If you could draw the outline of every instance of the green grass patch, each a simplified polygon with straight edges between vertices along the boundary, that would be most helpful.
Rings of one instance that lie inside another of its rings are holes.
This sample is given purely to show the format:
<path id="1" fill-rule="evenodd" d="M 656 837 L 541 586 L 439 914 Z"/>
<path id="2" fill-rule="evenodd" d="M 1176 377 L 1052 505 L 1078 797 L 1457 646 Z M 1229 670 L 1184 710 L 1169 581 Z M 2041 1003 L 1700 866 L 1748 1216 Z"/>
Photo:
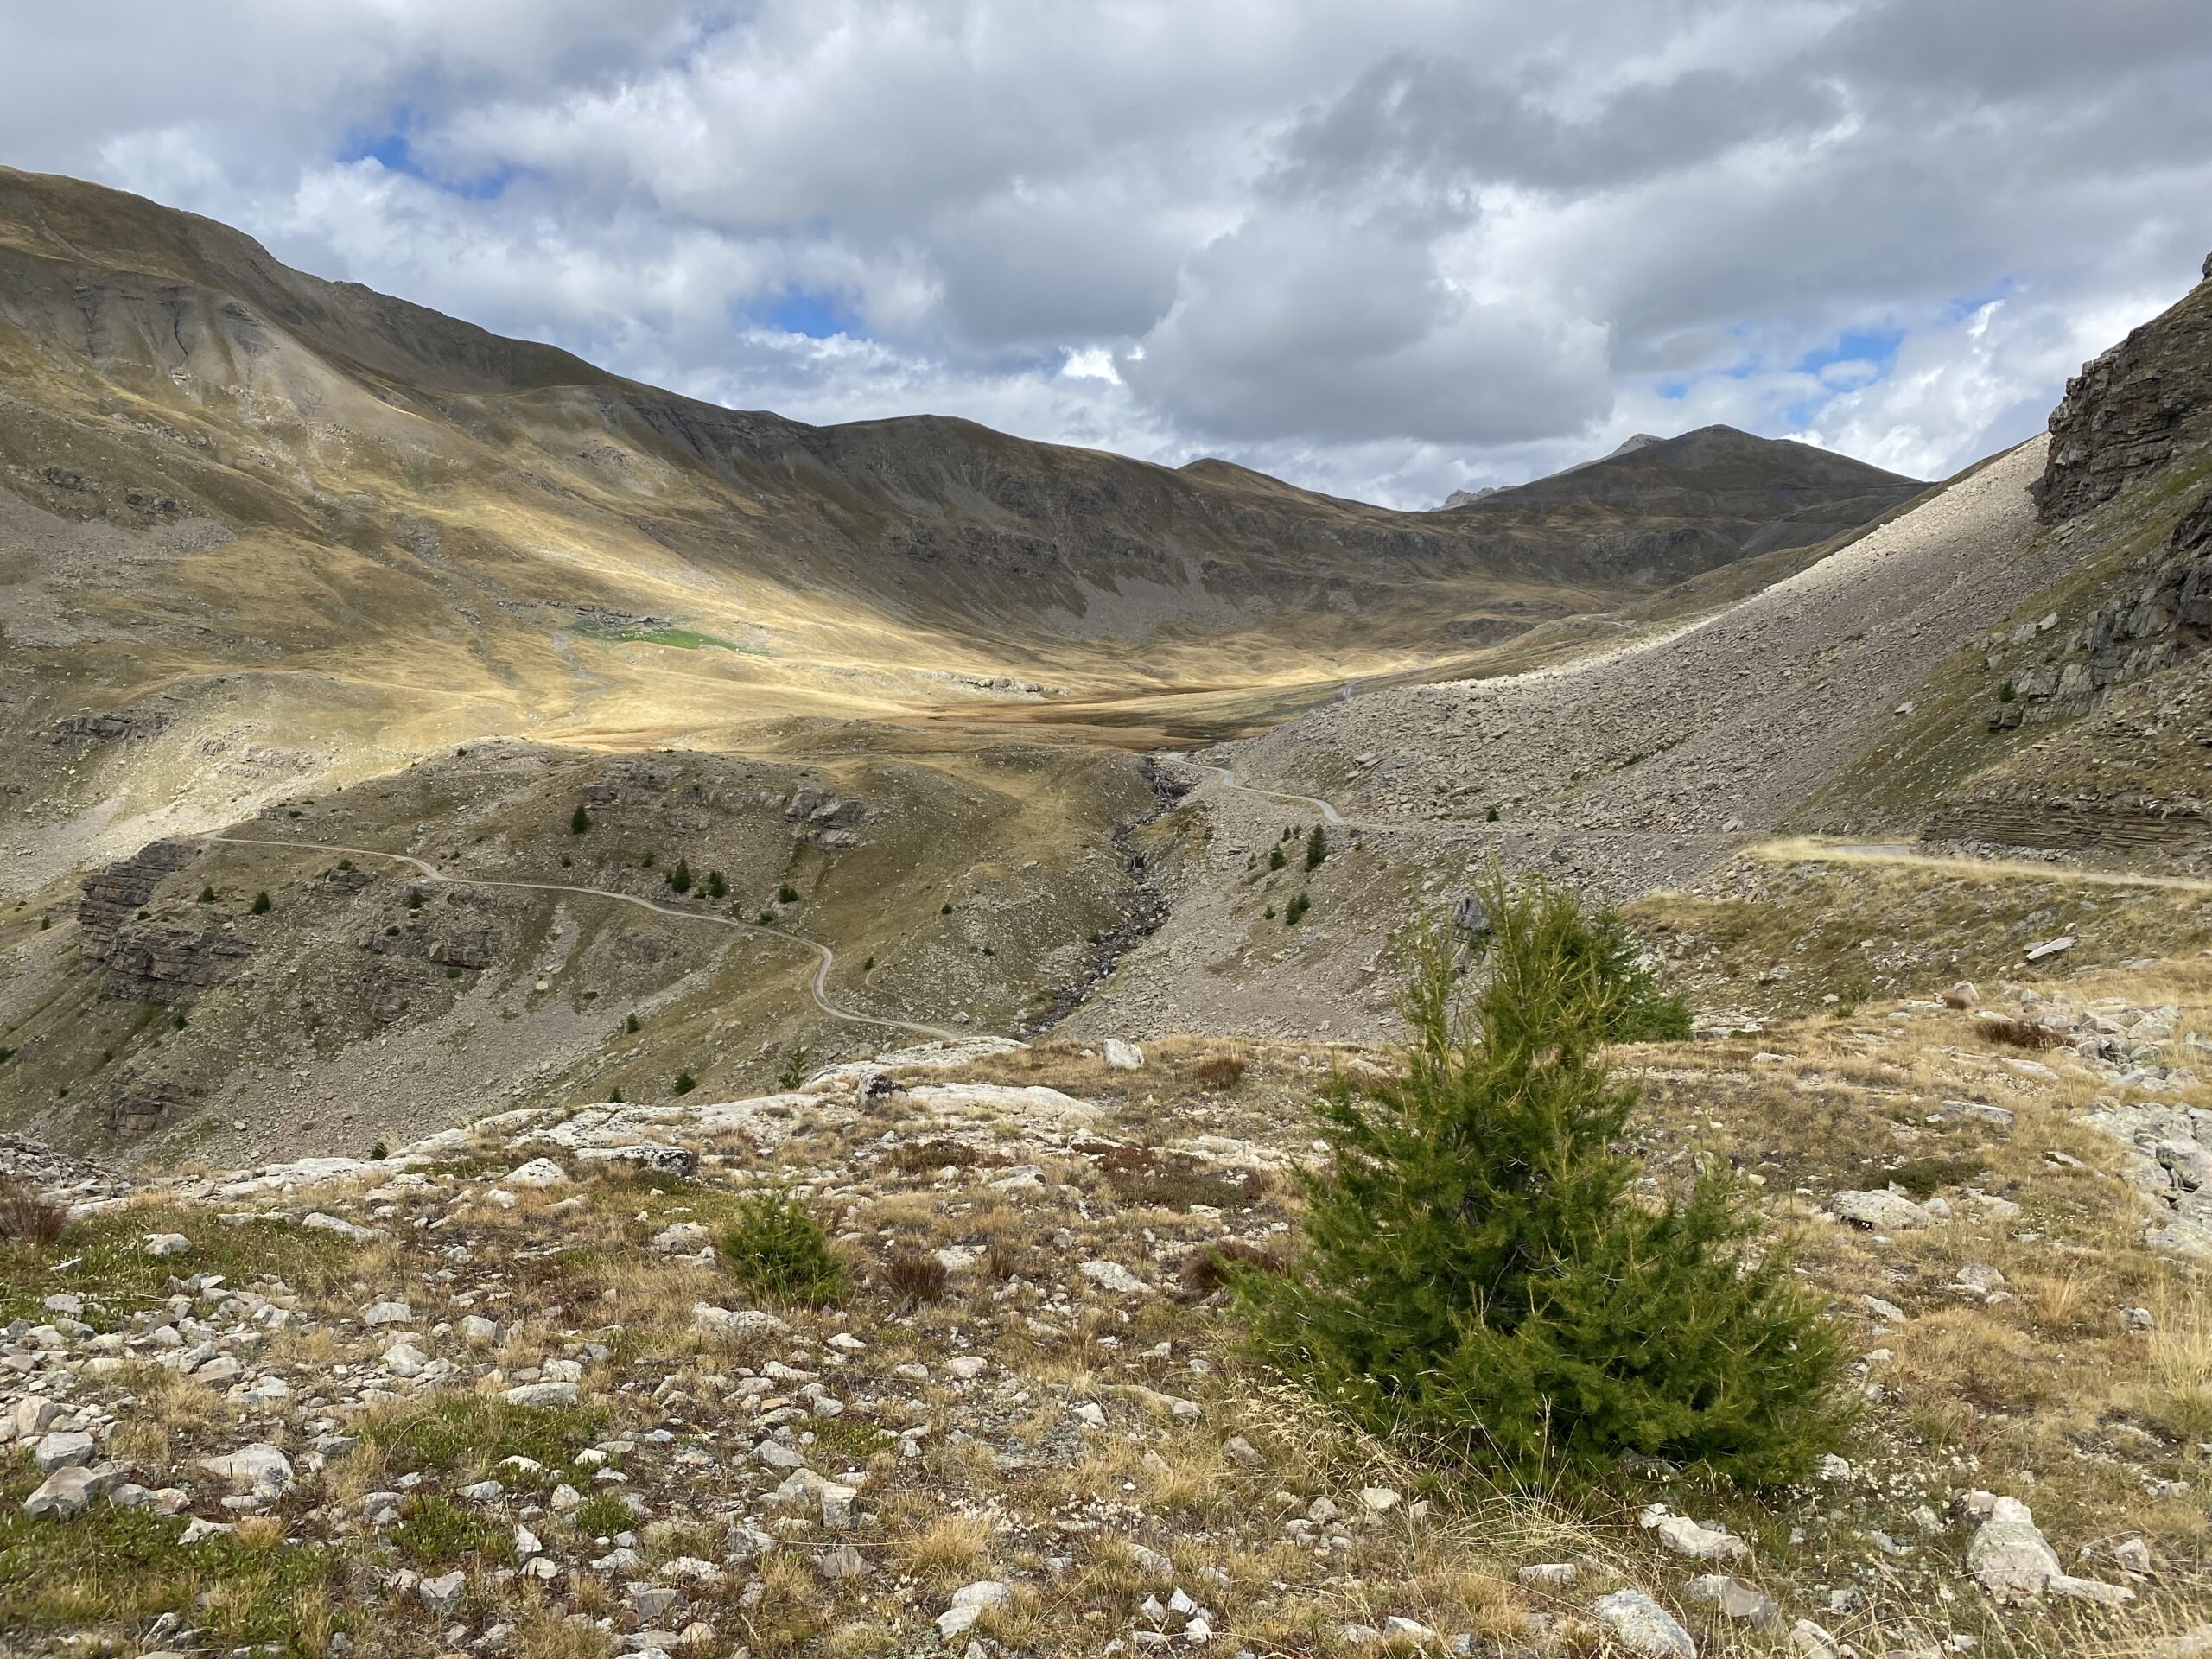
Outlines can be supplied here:
<path id="1" fill-rule="evenodd" d="M 21 1504 L 41 1478 L 21 1459 L 0 1482 L 0 1629 L 18 1635 L 138 1623 L 174 1611 L 224 1644 L 265 1644 L 288 1655 L 321 1655 L 335 1622 L 333 1609 L 340 1564 L 334 1554 L 308 1544 L 254 1548 L 227 1536 L 209 1537 L 188 1548 L 178 1544 L 186 1520 L 99 1503 L 67 1522 L 33 1520 L 22 1515 Z"/>
<path id="2" fill-rule="evenodd" d="M 639 1525 L 637 1516 L 616 1492 L 602 1490 L 591 1495 L 574 1511 L 571 1519 L 578 1533 L 583 1536 L 612 1538 Z"/>
<path id="3" fill-rule="evenodd" d="M 279 1221 L 226 1224 L 208 1211 L 157 1205 L 106 1213 L 73 1224 L 52 1246 L 0 1245 L 0 1325 L 19 1318 L 41 1319 L 41 1304 L 46 1296 L 66 1290 L 88 1298 L 86 1323 L 111 1330 L 129 1313 L 167 1297 L 174 1278 L 214 1273 L 241 1287 L 257 1278 L 274 1275 L 305 1295 L 330 1290 L 348 1276 L 357 1247 L 342 1237 Z M 144 1254 L 143 1237 L 155 1233 L 177 1233 L 190 1239 L 194 1249 L 184 1255 L 158 1258 Z"/>
<path id="4" fill-rule="evenodd" d="M 380 1447 L 395 1472 L 492 1471 L 492 1466 L 510 1455 L 525 1457 L 553 1468 L 569 1464 L 575 1453 L 600 1438 L 604 1418 L 595 1407 L 523 1407 L 487 1396 L 458 1395 L 430 1401 L 379 1414 L 362 1425 L 363 1439 Z M 494 1477 L 512 1484 L 510 1472 Z"/>
<path id="5" fill-rule="evenodd" d="M 404 1504 L 401 1521 L 390 1535 L 394 1548 L 410 1564 L 437 1573 L 455 1567 L 512 1565 L 514 1543 L 511 1526 L 452 1500 L 433 1495 L 410 1498 Z"/>

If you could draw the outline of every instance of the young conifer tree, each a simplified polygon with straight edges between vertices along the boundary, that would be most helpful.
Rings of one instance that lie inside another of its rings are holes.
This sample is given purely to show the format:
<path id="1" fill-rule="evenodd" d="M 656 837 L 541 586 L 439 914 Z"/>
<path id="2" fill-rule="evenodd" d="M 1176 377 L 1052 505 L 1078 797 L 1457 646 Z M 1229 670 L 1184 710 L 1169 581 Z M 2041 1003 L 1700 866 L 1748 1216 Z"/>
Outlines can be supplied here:
<path id="1" fill-rule="evenodd" d="M 1262 1352 L 1368 1428 L 1482 1464 L 1512 1479 L 1598 1474 L 1631 1454 L 1695 1464 L 1751 1485 L 1796 1479 L 1833 1444 L 1841 1422 L 1840 1335 L 1791 1279 L 1784 1255 L 1752 1249 L 1753 1221 L 1724 1173 L 1705 1176 L 1688 1194 L 1648 1203 L 1634 1192 L 1640 1166 L 1618 1148 L 1638 1095 L 1611 1073 L 1603 1051 L 1609 1033 L 1637 1024 L 1628 1002 L 1655 995 L 1649 976 L 1624 975 L 1613 922 L 1588 917 L 1563 888 L 1492 878 L 1482 899 L 1491 929 L 1479 988 L 1462 993 L 1449 936 L 1432 929 L 1420 940 L 1403 1007 L 1412 1035 L 1401 1076 L 1378 1085 L 1338 1081 L 1319 1110 L 1333 1161 L 1305 1179 L 1304 1249 L 1287 1274 L 1234 1270 L 1231 1277 Z"/>

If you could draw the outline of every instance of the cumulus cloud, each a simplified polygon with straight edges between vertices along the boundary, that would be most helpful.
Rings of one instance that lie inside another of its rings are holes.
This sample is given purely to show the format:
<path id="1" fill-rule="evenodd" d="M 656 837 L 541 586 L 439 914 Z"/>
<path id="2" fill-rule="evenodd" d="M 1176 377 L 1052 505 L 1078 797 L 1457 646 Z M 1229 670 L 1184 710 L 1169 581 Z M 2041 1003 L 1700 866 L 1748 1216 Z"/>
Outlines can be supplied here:
<path id="1" fill-rule="evenodd" d="M 2197 0 L 1560 0 L 1549 6 L 1419 0 L 1141 0 L 1080 10 L 990 0 L 336 0 L 308 8 L 270 0 L 79 0 L 0 12 L 0 156 L 129 188 L 238 224 L 306 269 L 365 282 L 697 395 L 826 422 L 931 410 L 1177 463 L 1214 452 L 1337 493 L 1414 505 L 1581 460 L 1630 435 L 1725 421 L 1932 477 L 2032 432 L 2078 362 L 2185 289 L 2212 238 L 2212 14 Z"/>

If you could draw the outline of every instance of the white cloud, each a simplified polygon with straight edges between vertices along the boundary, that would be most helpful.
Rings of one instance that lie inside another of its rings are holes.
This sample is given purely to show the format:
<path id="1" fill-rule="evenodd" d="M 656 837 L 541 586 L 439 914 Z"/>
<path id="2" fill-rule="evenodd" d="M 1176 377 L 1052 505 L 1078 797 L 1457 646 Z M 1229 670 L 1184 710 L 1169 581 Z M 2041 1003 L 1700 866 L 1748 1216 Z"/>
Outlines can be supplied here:
<path id="1" fill-rule="evenodd" d="M 307 269 L 365 282 L 696 394 L 824 421 L 931 410 L 1179 462 L 1211 449 L 1330 491 L 1414 505 L 1578 460 L 1630 434 L 1726 421 L 1936 475 L 2036 429 L 2068 372 L 2186 287 L 2212 235 L 2212 12 L 2194 0 L 2086 9 L 2071 0 L 1489 0 L 1444 8 L 1426 0 L 1141 0 L 1080 10 L 999 0 L 334 0 L 305 8 L 275 0 L 80 0 L 0 12 L 0 149 L 13 162 L 99 178 L 238 224 Z"/>

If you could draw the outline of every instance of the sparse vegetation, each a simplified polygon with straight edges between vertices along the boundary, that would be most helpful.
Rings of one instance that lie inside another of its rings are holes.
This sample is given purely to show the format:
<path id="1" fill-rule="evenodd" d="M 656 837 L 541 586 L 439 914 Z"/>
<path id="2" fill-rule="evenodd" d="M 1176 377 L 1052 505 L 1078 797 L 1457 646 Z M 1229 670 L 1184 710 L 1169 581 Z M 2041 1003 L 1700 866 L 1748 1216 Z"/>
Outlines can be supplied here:
<path id="1" fill-rule="evenodd" d="M 42 1249 L 57 1242 L 67 1227 L 67 1206 L 53 1201 L 14 1180 L 0 1179 L 0 1242 Z"/>
<path id="2" fill-rule="evenodd" d="M 1315 823 L 1306 840 L 1305 868 L 1309 872 L 1318 869 L 1326 860 L 1329 851 L 1325 829 L 1321 823 Z"/>
<path id="3" fill-rule="evenodd" d="M 693 884 L 693 877 L 686 859 L 680 856 L 677 863 L 665 878 L 668 887 L 678 894 L 687 893 Z"/>
<path id="4" fill-rule="evenodd" d="M 810 1074 L 812 1067 L 811 1052 L 807 1046 L 800 1045 L 793 1047 L 785 1057 L 778 1076 L 778 1085 L 786 1092 L 795 1090 L 804 1084 Z"/>
<path id="5" fill-rule="evenodd" d="M 707 895 L 710 899 L 720 900 L 727 897 L 729 889 L 727 879 L 720 869 L 710 869 L 706 879 L 705 890 Z"/>
<path id="6" fill-rule="evenodd" d="M 204 904 L 216 902 L 217 894 L 211 883 L 202 887 L 197 897 L 197 902 Z"/>
<path id="7" fill-rule="evenodd" d="M 271 908 L 270 894 L 265 890 L 258 891 L 249 906 L 250 914 L 259 915 L 268 913 Z"/>
<path id="8" fill-rule="evenodd" d="M 679 1096 L 690 1093 L 697 1087 L 696 1077 L 688 1072 L 680 1072 L 677 1077 L 672 1087 L 672 1095 Z"/>
<path id="9" fill-rule="evenodd" d="M 1292 898 L 1286 907 L 1283 918 L 1287 925 L 1296 925 L 1311 909 L 1311 899 L 1307 893 L 1302 891 Z"/>
<path id="10" fill-rule="evenodd" d="M 572 834 L 580 836 L 588 832 L 591 826 L 591 819 L 585 804 L 580 802 L 575 806 L 569 822 L 569 828 Z"/>
<path id="11" fill-rule="evenodd" d="M 1231 1055 L 1213 1055 L 1197 1062 L 1191 1069 L 1191 1076 L 1202 1086 L 1211 1090 L 1224 1090 L 1234 1088 L 1242 1079 L 1246 1071 L 1245 1062 L 1240 1058 Z"/>

